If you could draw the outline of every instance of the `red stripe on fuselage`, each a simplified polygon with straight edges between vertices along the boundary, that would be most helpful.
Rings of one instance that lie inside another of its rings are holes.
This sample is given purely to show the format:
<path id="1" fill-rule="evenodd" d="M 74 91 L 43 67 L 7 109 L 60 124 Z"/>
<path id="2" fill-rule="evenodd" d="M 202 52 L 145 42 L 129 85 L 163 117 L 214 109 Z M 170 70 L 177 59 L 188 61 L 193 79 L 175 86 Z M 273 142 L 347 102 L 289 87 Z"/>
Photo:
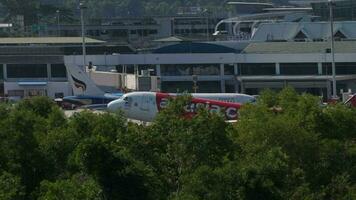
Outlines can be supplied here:
<path id="1" fill-rule="evenodd" d="M 202 107 L 206 108 L 212 112 L 221 112 L 221 111 L 225 112 L 225 117 L 229 120 L 236 120 L 238 117 L 238 111 L 241 107 L 241 104 L 237 103 L 233 103 L 220 101 L 201 98 L 192 98 L 192 99 L 189 105 L 185 106 L 185 111 L 187 112 L 187 116 L 190 116 L 195 114 L 198 108 Z M 175 95 L 171 95 L 167 93 L 156 93 L 156 103 L 158 111 L 159 111 L 165 108 L 168 104 L 168 100 L 171 98 L 175 98 L 177 96 Z"/>

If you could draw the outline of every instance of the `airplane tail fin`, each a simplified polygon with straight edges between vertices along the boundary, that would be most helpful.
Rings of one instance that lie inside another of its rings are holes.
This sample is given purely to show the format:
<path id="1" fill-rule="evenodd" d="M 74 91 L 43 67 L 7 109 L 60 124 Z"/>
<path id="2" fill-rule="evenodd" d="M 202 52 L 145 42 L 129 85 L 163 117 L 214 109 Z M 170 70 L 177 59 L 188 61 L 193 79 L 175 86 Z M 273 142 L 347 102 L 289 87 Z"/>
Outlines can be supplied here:
<path id="1" fill-rule="evenodd" d="M 74 63 L 66 63 L 66 67 L 68 75 L 68 77 L 72 87 L 74 95 L 83 95 L 100 96 L 105 94 L 106 93 L 99 88 L 98 88 L 96 84 L 90 78 L 86 72 L 79 66 Z"/>

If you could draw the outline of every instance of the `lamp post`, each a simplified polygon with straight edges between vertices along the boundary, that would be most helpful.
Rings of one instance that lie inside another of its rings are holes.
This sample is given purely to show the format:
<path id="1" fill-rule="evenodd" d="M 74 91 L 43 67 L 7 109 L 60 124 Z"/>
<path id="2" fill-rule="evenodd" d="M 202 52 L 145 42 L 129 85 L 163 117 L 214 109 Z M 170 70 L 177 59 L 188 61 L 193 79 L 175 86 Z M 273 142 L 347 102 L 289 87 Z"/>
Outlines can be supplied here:
<path id="1" fill-rule="evenodd" d="M 206 21 L 206 40 L 209 41 L 209 10 L 208 9 L 204 9 L 204 11 L 202 13 L 206 15 L 205 19 Z"/>
<path id="2" fill-rule="evenodd" d="M 60 9 L 56 10 L 57 20 L 57 36 L 60 37 L 60 10 L 58 10 Z"/>
<path id="3" fill-rule="evenodd" d="M 193 85 L 193 89 L 194 93 L 197 93 L 198 85 L 197 87 L 198 77 L 197 75 L 192 75 Z"/>
<path id="4" fill-rule="evenodd" d="M 84 68 L 86 65 L 86 49 L 85 32 L 84 15 L 84 9 L 88 8 L 84 5 L 84 2 L 80 2 L 79 6 L 80 10 L 81 26 L 82 45 L 83 64 Z"/>
<path id="5" fill-rule="evenodd" d="M 332 81 L 333 85 L 332 96 L 333 99 L 338 99 L 338 97 L 336 91 L 337 87 L 336 86 L 336 77 L 335 60 L 334 43 L 334 34 L 333 11 L 334 2 L 332 0 L 328 0 L 329 7 L 330 21 L 330 27 L 331 39 L 330 43 L 331 47 L 331 56 L 332 62 L 331 60 L 332 68 Z"/>
<path id="6" fill-rule="evenodd" d="M 171 18 L 172 27 L 171 25 L 172 29 L 171 32 L 171 36 L 175 36 L 175 27 L 176 29 L 175 24 L 175 18 L 173 18 L 175 17 Z"/>

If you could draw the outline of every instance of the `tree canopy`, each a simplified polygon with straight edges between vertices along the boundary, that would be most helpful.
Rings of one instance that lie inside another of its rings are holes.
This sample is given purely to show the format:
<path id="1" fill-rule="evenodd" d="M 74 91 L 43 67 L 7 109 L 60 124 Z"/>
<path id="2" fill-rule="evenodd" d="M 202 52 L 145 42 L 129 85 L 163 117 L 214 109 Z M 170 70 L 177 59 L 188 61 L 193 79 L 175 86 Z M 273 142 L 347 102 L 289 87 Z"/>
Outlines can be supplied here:
<path id="1" fill-rule="evenodd" d="M 343 105 L 321 106 L 318 98 L 308 95 L 299 95 L 292 89 L 288 88 L 279 93 L 265 91 L 255 105 L 244 105 L 240 112 L 240 120 L 234 124 L 226 123 L 220 115 L 201 110 L 192 120 L 182 117 L 182 108 L 190 98 L 183 97 L 172 101 L 167 109 L 160 113 L 153 123 L 145 126 L 128 122 L 119 114 L 97 114 L 87 111 L 78 113 L 67 119 L 61 110 L 49 99 L 41 97 L 24 100 L 14 105 L 0 104 L 0 199 L 24 200 L 41 199 L 91 199 L 95 200 L 120 199 L 212 199 L 316 199 L 356 199 L 356 110 Z"/>

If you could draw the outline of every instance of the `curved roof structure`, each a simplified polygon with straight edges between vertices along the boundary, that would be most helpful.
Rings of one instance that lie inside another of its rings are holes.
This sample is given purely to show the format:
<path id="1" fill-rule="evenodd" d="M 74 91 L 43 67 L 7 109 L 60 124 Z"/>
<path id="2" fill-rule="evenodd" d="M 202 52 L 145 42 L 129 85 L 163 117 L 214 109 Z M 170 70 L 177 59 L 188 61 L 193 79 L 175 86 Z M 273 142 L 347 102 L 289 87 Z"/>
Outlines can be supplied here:
<path id="1" fill-rule="evenodd" d="M 162 54 L 183 53 L 236 53 L 239 51 L 238 50 L 228 47 L 220 45 L 208 43 L 200 43 L 185 42 L 177 44 L 171 45 L 170 45 L 159 48 L 153 51 L 153 53 Z"/>

